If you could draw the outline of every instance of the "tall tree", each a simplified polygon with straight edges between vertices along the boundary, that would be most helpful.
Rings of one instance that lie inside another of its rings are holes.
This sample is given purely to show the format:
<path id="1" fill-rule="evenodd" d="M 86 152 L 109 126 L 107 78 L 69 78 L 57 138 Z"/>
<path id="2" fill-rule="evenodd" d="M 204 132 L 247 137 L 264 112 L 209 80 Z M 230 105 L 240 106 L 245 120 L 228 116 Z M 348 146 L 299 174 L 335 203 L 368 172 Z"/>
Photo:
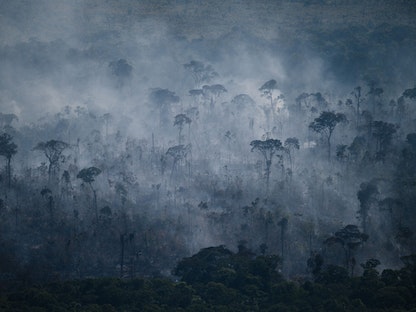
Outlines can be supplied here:
<path id="1" fill-rule="evenodd" d="M 273 106 L 274 97 L 273 96 L 273 91 L 278 89 L 276 80 L 272 79 L 263 84 L 259 89 L 259 90 L 261 93 L 261 95 L 265 97 L 269 100 L 270 100 L 270 105 Z"/>
<path id="2" fill-rule="evenodd" d="M 175 93 L 167 89 L 156 88 L 151 90 L 149 97 L 150 101 L 154 104 L 159 112 L 159 121 L 160 125 L 166 125 L 169 121 L 169 116 L 170 106 L 175 103 L 179 103 L 180 99 Z"/>
<path id="3" fill-rule="evenodd" d="M 124 59 L 120 59 L 117 61 L 113 61 L 109 63 L 109 67 L 111 71 L 111 74 L 115 77 L 116 81 L 116 87 L 118 88 L 122 88 L 128 80 L 130 80 L 132 76 L 133 67 Z"/>
<path id="4" fill-rule="evenodd" d="M 352 93 L 354 95 L 356 102 L 356 127 L 358 127 L 360 120 L 360 107 L 362 102 L 361 87 L 359 86 L 357 86 Z"/>
<path id="5" fill-rule="evenodd" d="M 377 83 L 375 81 L 371 81 L 368 83 L 369 91 L 367 94 L 369 97 L 369 101 L 371 104 L 371 111 L 373 116 L 376 116 L 376 108 L 377 104 L 379 107 L 381 104 L 381 97 L 384 92 L 383 88 L 377 87 Z"/>
<path id="6" fill-rule="evenodd" d="M 264 158 L 266 166 L 265 170 L 266 182 L 266 189 L 268 192 L 269 186 L 269 180 L 271 169 L 272 162 L 273 158 L 276 154 L 278 152 L 282 150 L 282 144 L 280 140 L 276 139 L 267 139 L 263 141 L 261 140 L 253 140 L 250 144 L 252 148 L 251 151 L 258 151 Z"/>
<path id="7" fill-rule="evenodd" d="M 266 99 L 270 101 L 270 107 L 264 107 L 267 119 L 267 131 L 270 131 L 271 126 L 271 122 L 274 122 L 275 116 L 275 107 L 276 101 L 277 99 L 273 96 L 273 92 L 278 89 L 276 80 L 272 79 L 263 84 L 259 89 L 260 93 L 261 91 L 261 96 L 266 98 Z M 271 121 L 270 119 L 271 116 Z"/>
<path id="8" fill-rule="evenodd" d="M 203 62 L 199 61 L 191 60 L 188 64 L 184 64 L 184 68 L 191 74 L 195 82 L 196 87 L 199 88 L 204 83 L 208 83 L 214 78 L 218 76 L 218 73 L 216 72 L 215 71 L 211 65 L 205 65 Z"/>
<path id="9" fill-rule="evenodd" d="M 77 175 L 77 178 L 82 179 L 83 182 L 88 184 L 90 187 L 93 193 L 93 204 L 95 212 L 97 225 L 98 223 L 98 213 L 97 198 L 96 189 L 92 186 L 92 182 L 94 182 L 96 177 L 101 173 L 101 169 L 94 167 L 88 167 L 90 168 L 85 168 L 80 171 Z"/>
<path id="10" fill-rule="evenodd" d="M 192 121 L 186 114 L 179 114 L 175 116 L 174 125 L 175 126 L 177 126 L 179 130 L 178 139 L 178 144 L 181 145 L 182 141 L 182 131 L 185 124 L 187 124 L 189 127 Z"/>
<path id="11" fill-rule="evenodd" d="M 290 167 L 290 168 L 293 172 L 293 156 L 294 150 L 299 150 L 300 146 L 299 144 L 299 140 L 295 137 L 291 137 L 293 138 L 287 138 L 284 143 L 284 146 L 285 150 L 289 157 Z"/>
<path id="12" fill-rule="evenodd" d="M 189 144 L 185 146 L 183 145 L 178 145 L 171 147 L 167 150 L 166 155 L 171 157 L 173 161 L 172 163 L 172 167 L 171 176 L 172 177 L 174 173 L 178 168 L 179 163 L 184 160 L 185 160 L 187 156 L 191 149 L 191 145 Z"/>
<path id="13" fill-rule="evenodd" d="M 10 189 L 11 185 L 11 160 L 13 156 L 17 153 L 17 146 L 12 140 L 12 136 L 7 133 L 4 133 L 0 135 L 0 155 L 6 158 L 7 160 L 7 168 L 8 186 Z"/>
<path id="14" fill-rule="evenodd" d="M 346 269 L 351 271 L 351 276 L 353 275 L 356 262 L 354 254 L 358 247 L 364 243 L 368 239 L 368 235 L 361 232 L 356 225 L 350 225 L 352 224 L 346 226 L 338 231 L 332 236 L 324 241 L 325 246 L 329 247 L 335 244 L 340 244 L 344 250 L 345 262 Z"/>
<path id="15" fill-rule="evenodd" d="M 377 198 L 375 197 L 379 194 L 377 186 L 373 180 L 369 182 L 360 184 L 360 189 L 357 193 L 357 197 L 360 203 L 360 208 L 358 211 L 359 216 L 361 220 L 362 226 L 363 233 L 367 233 L 367 229 L 369 212 L 371 208 L 371 206 L 377 202 Z"/>
<path id="16" fill-rule="evenodd" d="M 32 149 L 35 150 L 42 151 L 48 160 L 49 164 L 48 169 L 48 181 L 50 182 L 53 174 L 58 167 L 59 162 L 62 158 L 63 151 L 69 147 L 69 144 L 59 140 L 50 140 L 46 142 L 40 142 Z"/>
<path id="17" fill-rule="evenodd" d="M 376 141 L 376 159 L 384 161 L 384 158 L 391 144 L 392 139 L 398 128 L 397 125 L 382 121 L 373 121 L 372 124 L 372 134 Z"/>
<path id="18" fill-rule="evenodd" d="M 279 228 L 280 226 L 281 234 L 281 257 L 283 262 L 285 258 L 284 252 L 285 248 L 285 234 L 287 229 L 288 223 L 288 219 L 285 217 L 283 217 L 278 223 Z"/>
<path id="19" fill-rule="evenodd" d="M 217 100 L 221 95 L 222 94 L 227 92 L 226 88 L 223 85 L 219 84 L 216 84 L 212 85 L 204 85 L 202 89 L 205 97 L 209 102 L 209 108 L 211 112 L 214 108 L 215 104 Z"/>
<path id="20" fill-rule="evenodd" d="M 328 160 L 332 159 L 331 158 L 331 138 L 334 130 L 337 125 L 342 122 L 346 122 L 346 116 L 341 113 L 337 113 L 329 111 L 325 111 L 320 114 L 320 116 L 313 121 L 309 126 L 312 130 L 323 135 L 326 139 L 328 150 Z"/>

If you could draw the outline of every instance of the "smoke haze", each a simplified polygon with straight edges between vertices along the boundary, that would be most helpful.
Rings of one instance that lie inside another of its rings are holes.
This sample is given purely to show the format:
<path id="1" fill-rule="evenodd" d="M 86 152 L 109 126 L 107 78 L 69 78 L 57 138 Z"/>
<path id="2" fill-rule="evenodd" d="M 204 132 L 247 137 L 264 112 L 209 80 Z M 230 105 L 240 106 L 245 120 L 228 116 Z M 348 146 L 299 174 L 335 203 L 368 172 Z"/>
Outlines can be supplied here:
<path id="1" fill-rule="evenodd" d="M 416 217 L 410 209 L 415 190 L 400 191 L 400 174 L 406 167 L 402 152 L 408 145 L 407 134 L 415 132 L 414 97 L 402 93 L 415 85 L 416 11 L 411 1 L 250 1 L 172 1 L 16 0 L 0 2 L 0 113 L 17 115 L 18 120 L 2 120 L 2 132 L 10 133 L 19 148 L 13 159 L 13 187 L 8 187 L 2 178 L 3 238 L 7 243 L 22 240 L 25 244 L 10 243 L 10 249 L 21 267 L 46 256 L 46 241 L 85 241 L 65 251 L 65 270 L 60 262 L 55 263 L 55 270 L 64 270 L 68 276 L 113 274 L 119 262 L 119 235 L 127 233 L 136 233 L 128 253 L 136 255 L 140 250 L 143 275 L 158 269 L 165 274 L 175 261 L 204 247 L 225 244 L 234 249 L 241 241 L 257 252 L 260 245 L 266 242 L 270 252 L 279 253 L 282 244 L 289 260 L 283 264 L 286 275 L 306 274 L 305 262 L 313 250 L 324 252 L 322 242 L 331 234 L 348 224 L 368 225 L 369 242 L 358 258 L 379 257 L 385 266 L 398 266 L 398 256 L 413 251 L 414 238 L 396 239 L 399 230 L 415 226 Z M 349 122 L 337 122 L 329 138 L 310 126 L 324 111 L 342 113 Z M 48 169 L 48 160 L 42 150 L 33 147 L 50 140 L 60 140 L 68 144 L 54 170 Z M 260 150 L 250 143 L 271 138 L 280 140 L 283 145 L 288 138 L 297 138 L 299 146 L 286 145 L 268 162 Z M 387 216 L 381 202 L 387 198 L 401 199 L 399 212 Z M 195 79 L 195 72 L 183 65 L 200 62 L 211 79 Z M 92 182 L 79 177 L 80 170 L 92 166 L 102 171 Z M 378 186 L 366 203 L 356 192 L 369 192 L 373 184 Z M 45 187 L 51 190 L 54 206 L 45 200 Z M 88 255 L 94 264 L 92 270 L 85 261 Z M 261 88 L 274 79 L 275 87 Z M 32 242 L 28 239 L 32 230 L 37 232 Z M 287 229 L 280 224 L 283 219 L 289 220 Z M 362 86 L 362 99 L 357 92 L 357 86 Z M 336 261 L 328 250 L 328 261 Z M 18 223 L 18 237 L 12 236 Z M 290 239 L 283 240 L 283 230 Z"/>

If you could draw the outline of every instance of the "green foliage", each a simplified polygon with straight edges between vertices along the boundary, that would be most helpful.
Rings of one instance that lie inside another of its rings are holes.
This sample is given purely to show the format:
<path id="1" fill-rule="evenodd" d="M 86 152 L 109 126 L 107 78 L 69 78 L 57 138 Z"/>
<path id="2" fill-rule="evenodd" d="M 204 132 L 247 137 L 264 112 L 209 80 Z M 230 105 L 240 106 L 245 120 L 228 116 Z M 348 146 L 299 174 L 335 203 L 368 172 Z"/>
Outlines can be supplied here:
<path id="1" fill-rule="evenodd" d="M 182 280 L 190 284 L 202 284 L 211 281 L 223 284 L 224 286 L 236 289 L 243 289 L 248 285 L 257 287 L 263 290 L 267 290 L 272 282 L 279 281 L 281 278 L 276 269 L 280 261 L 279 257 L 274 255 L 268 255 L 255 257 L 249 252 L 240 252 L 235 254 L 223 246 L 204 248 L 198 253 L 190 258 L 186 258 L 180 261 L 174 271 L 176 275 L 181 276 Z"/>
<path id="2" fill-rule="evenodd" d="M 4 292 L 0 299 L 0 308 L 4 311 L 170 311 L 324 311 L 332 312 L 337 311 L 411 311 L 416 308 L 416 301 L 413 294 L 415 289 L 412 278 L 415 271 L 415 255 L 410 255 L 403 258 L 406 265 L 402 270 L 384 270 L 381 275 L 364 273 L 362 277 L 350 278 L 346 269 L 342 267 L 329 265 L 319 275 L 319 281 L 315 283 L 308 281 L 300 285 L 283 279 L 277 274 L 276 269 L 279 259 L 276 255 L 256 257 L 247 251 L 234 253 L 222 246 L 203 249 L 195 255 L 179 262 L 176 271 L 182 274 L 193 283 L 176 282 L 166 279 L 140 279 L 124 280 L 113 278 L 90 279 L 58 282 L 41 286 L 20 287 Z M 362 267 L 371 272 L 380 262 L 376 259 L 370 259 Z M 189 274 L 196 274 L 199 270 L 205 271 L 196 278 L 192 278 Z"/>
<path id="3" fill-rule="evenodd" d="M 348 271 L 343 267 L 333 265 L 329 265 L 322 271 L 317 279 L 317 282 L 327 284 L 331 284 L 342 283 L 348 280 Z"/>

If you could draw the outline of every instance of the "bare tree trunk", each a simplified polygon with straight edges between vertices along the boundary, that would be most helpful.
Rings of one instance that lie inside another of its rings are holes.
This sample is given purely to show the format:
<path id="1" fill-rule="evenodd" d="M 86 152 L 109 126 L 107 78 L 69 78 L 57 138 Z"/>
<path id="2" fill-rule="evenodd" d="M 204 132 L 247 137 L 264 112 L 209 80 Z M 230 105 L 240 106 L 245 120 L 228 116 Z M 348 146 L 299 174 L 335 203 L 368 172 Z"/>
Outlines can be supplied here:
<path id="1" fill-rule="evenodd" d="M 120 278 L 124 277 L 123 276 L 124 264 L 124 256 L 125 240 L 125 234 L 121 234 L 120 236 L 121 250 L 121 256 L 120 273 Z"/>
<path id="2" fill-rule="evenodd" d="M 271 160 L 266 160 L 266 191 L 268 195 L 269 189 L 269 180 L 270 176 Z"/>
<path id="3" fill-rule="evenodd" d="M 8 183 L 8 188 L 11 188 L 11 157 L 8 157 L 7 160 L 7 167 Z"/>
<path id="4" fill-rule="evenodd" d="M 95 212 L 96 220 L 97 225 L 98 223 L 98 211 L 97 198 L 96 191 L 97 190 L 93 189 L 93 197 L 94 195 L 93 203 Z"/>

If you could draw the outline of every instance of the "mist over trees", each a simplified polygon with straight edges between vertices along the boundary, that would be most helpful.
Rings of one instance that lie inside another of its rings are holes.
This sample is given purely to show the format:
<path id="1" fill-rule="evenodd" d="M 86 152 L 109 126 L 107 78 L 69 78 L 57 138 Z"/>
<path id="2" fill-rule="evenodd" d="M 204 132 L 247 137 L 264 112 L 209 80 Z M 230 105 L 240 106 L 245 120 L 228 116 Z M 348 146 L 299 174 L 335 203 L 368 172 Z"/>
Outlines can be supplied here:
<path id="1" fill-rule="evenodd" d="M 161 3 L 159 8 L 151 1 L 140 4 L 133 2 L 64 1 L 57 9 L 46 7 L 48 1 L 30 6 L 25 2 L 3 2 L 0 7 L 5 12 L 1 22 L 8 27 L 0 33 L 0 139 L 0 278 L 32 281 L 107 276 L 172 276 L 172 269 L 194 283 L 198 278 L 185 263 L 202 248 L 224 245 L 231 250 L 217 249 L 227 259 L 239 253 L 262 255 L 267 266 L 280 257 L 280 273 L 289 278 L 300 276 L 312 280 L 326 268 L 343 267 L 348 277 L 370 271 L 376 267 L 397 268 L 402 265 L 401 257 L 415 253 L 416 152 L 415 67 L 413 56 L 416 46 L 415 20 L 406 1 L 395 4 L 384 3 L 369 13 L 371 24 L 353 14 L 350 22 L 329 21 L 313 27 L 317 9 L 336 14 L 344 9 L 368 8 L 368 4 L 321 1 L 278 1 L 268 6 L 271 12 L 282 12 L 274 17 L 248 2 L 233 14 L 237 3 L 221 4 L 218 8 L 189 1 L 189 6 Z M 220 14 L 236 17 L 234 27 L 214 28 L 203 25 L 223 18 Z M 386 21 L 382 14 L 391 11 L 403 16 Z M 56 13 L 50 21 L 38 21 L 47 14 Z M 262 19 L 246 12 L 252 12 L 264 14 Z M 195 23 L 194 30 L 185 26 Z M 287 23 L 292 18 L 299 24 Z"/>

